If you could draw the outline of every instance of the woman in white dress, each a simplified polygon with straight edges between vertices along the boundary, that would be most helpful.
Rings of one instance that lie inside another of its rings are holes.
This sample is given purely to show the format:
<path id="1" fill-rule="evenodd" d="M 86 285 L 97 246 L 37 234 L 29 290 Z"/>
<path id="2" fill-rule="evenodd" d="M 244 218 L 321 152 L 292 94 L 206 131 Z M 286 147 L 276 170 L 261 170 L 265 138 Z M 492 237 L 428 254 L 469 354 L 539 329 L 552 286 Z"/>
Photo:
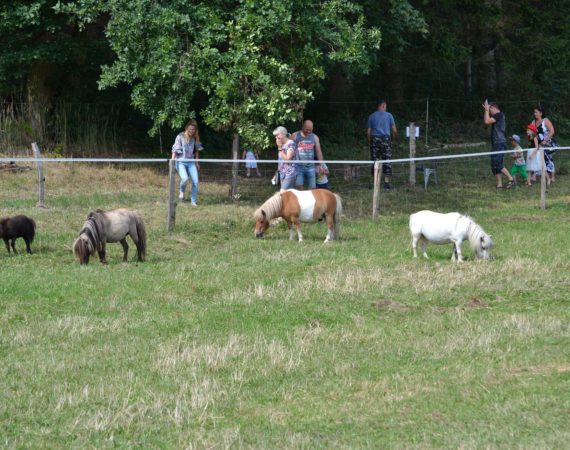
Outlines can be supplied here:
<path id="1" fill-rule="evenodd" d="M 555 181 L 555 166 L 553 156 L 555 149 L 558 145 L 553 138 L 555 131 L 552 123 L 545 115 L 544 109 L 539 105 L 534 108 L 534 115 L 535 119 L 533 122 L 537 129 L 537 133 L 540 146 L 544 148 L 544 156 L 546 172 L 545 174 L 547 183 L 548 186 Z"/>

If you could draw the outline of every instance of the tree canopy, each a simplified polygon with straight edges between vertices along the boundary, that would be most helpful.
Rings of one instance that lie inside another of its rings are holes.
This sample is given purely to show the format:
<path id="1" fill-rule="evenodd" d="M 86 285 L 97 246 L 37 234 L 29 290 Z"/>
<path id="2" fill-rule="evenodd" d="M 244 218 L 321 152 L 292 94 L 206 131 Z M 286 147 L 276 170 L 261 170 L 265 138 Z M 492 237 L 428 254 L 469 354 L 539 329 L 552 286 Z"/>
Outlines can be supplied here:
<path id="1" fill-rule="evenodd" d="M 281 0 L 219 0 L 201 1 L 179 0 L 7 0 L 0 5 L 0 93 L 4 99 L 20 88 L 30 102 L 43 102 L 55 97 L 100 101 L 119 91 L 128 94 L 134 107 L 152 120 L 152 133 L 162 128 L 178 128 L 191 117 L 197 117 L 214 129 L 238 133 L 250 143 L 261 147 L 267 145 L 270 130 L 276 125 L 296 121 L 315 99 L 327 101 L 338 80 L 347 80 L 352 101 L 374 101 L 379 94 L 404 105 L 411 100 L 428 97 L 451 98 L 465 101 L 485 98 L 570 103 L 570 79 L 565 71 L 570 55 L 568 22 L 558 19 L 570 13 L 570 3 L 563 0 L 538 3 L 534 0 L 443 0 L 439 2 L 395 0 Z"/>
<path id="2" fill-rule="evenodd" d="M 102 13 L 108 14 L 106 36 L 116 56 L 114 63 L 104 67 L 100 83 L 101 89 L 127 82 L 132 88 L 133 105 L 154 120 L 154 132 L 165 122 L 177 128 L 198 112 L 206 123 L 215 129 L 236 131 L 250 143 L 265 147 L 268 143 L 268 129 L 276 124 L 296 120 L 320 87 L 320 83 L 332 66 L 341 65 L 349 72 L 364 73 L 370 70 L 370 53 L 379 49 L 381 36 L 379 28 L 366 26 L 362 9 L 355 3 L 344 0 L 312 1 L 283 0 L 199 1 L 110 0 L 103 5 L 91 2 Z M 76 11 L 86 22 L 94 18 L 84 0 L 59 7 L 63 11 Z"/>

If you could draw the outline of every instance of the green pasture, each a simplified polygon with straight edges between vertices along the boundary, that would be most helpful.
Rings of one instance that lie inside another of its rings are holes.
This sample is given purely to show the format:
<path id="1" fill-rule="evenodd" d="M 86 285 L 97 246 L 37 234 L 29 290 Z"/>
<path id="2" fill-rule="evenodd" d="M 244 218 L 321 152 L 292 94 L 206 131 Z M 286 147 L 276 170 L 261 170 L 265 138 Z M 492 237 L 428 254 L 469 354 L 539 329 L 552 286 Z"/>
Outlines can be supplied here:
<path id="1" fill-rule="evenodd" d="M 304 243 L 290 242 L 283 224 L 272 227 L 264 240 L 254 239 L 252 212 L 272 192 L 268 176 L 260 180 L 240 178 L 240 198 L 234 203 L 227 199 L 229 184 L 204 175 L 198 207 L 178 205 L 175 232 L 166 232 L 167 173 L 156 168 L 54 164 L 46 166 L 46 209 L 37 209 L 36 172 L 0 173 L 0 216 L 25 214 L 34 218 L 38 227 L 32 255 L 25 255 L 22 240 L 16 242 L 21 254 L 9 256 L 2 244 L 0 254 L 0 446 L 10 448 L 96 448 L 119 447 L 172 448 L 442 448 L 567 448 L 570 441 L 570 263 L 569 226 L 570 178 L 562 160 L 556 184 L 548 189 L 547 210 L 539 209 L 538 186 L 495 192 L 486 159 L 483 167 L 465 164 L 465 173 L 451 166 L 439 167 L 438 185 L 412 188 L 404 184 L 406 168 L 396 170 L 396 191 L 381 194 L 381 219 L 371 221 L 371 196 L 365 167 L 354 180 L 332 176 L 333 186 L 343 196 L 344 212 L 340 241 L 324 246 L 325 224 L 303 225 Z M 429 260 L 411 258 L 408 213 L 424 208 L 468 212 L 495 240 L 494 260 L 478 262 L 465 242 L 463 265 L 450 262 L 450 246 L 428 246 Z M 148 232 L 148 261 L 136 264 L 132 243 L 129 263 L 121 263 L 121 245 L 107 245 L 108 267 L 95 260 L 82 268 L 73 257 L 71 247 L 89 210 L 126 207 L 140 211 Z"/>

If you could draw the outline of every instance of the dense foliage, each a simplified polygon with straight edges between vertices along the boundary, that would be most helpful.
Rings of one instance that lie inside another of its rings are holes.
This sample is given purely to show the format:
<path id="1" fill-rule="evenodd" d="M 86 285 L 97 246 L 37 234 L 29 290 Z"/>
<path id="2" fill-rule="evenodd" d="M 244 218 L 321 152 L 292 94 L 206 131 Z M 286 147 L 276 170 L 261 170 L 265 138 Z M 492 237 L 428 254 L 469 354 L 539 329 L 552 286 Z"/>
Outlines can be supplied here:
<path id="1" fill-rule="evenodd" d="M 570 3 L 560 0 L 548 2 L 503 0 L 382 1 L 358 0 L 299 1 L 245 0 L 224 1 L 78 0 L 11 0 L 0 4 L 0 92 L 4 100 L 25 91 L 28 101 L 49 103 L 62 98 L 97 102 L 122 93 L 131 97 L 132 106 L 153 120 L 151 132 L 179 127 L 190 117 L 197 116 L 213 129 L 238 133 L 252 143 L 267 145 L 268 131 L 277 124 L 295 122 L 307 108 L 329 100 L 371 102 L 380 94 L 397 103 L 411 105 L 410 101 L 430 97 L 474 102 L 487 97 L 505 101 L 540 101 L 552 107 L 561 126 L 570 98 L 570 79 L 564 71 L 570 58 L 569 23 L 558 18 L 570 14 Z M 444 111 L 449 119 L 458 121 L 457 108 Z"/>
<path id="2" fill-rule="evenodd" d="M 115 86 L 122 82 L 132 85 L 133 105 L 154 119 L 154 130 L 165 122 L 178 127 L 199 109 L 205 123 L 217 129 L 236 131 L 251 142 L 262 145 L 268 143 L 267 134 L 262 132 L 277 123 L 296 119 L 315 93 L 329 66 L 341 63 L 356 72 L 366 72 L 370 66 L 366 50 L 379 47 L 380 33 L 378 29 L 364 27 L 364 19 L 358 7 L 350 2 L 337 0 L 323 2 L 307 1 L 157 2 L 146 0 L 112 0 L 103 7 L 110 18 L 105 32 L 118 59 L 113 64 L 104 68 L 101 87 Z M 203 105 L 196 101 L 201 96 L 207 99 Z"/>

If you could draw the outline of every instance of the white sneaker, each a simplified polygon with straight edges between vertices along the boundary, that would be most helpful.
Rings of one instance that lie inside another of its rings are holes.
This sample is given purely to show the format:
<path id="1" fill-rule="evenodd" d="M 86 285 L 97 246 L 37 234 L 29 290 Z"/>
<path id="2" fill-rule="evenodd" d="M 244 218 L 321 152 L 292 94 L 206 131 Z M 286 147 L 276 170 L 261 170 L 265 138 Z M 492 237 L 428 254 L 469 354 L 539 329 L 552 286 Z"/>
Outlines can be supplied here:
<path id="1" fill-rule="evenodd" d="M 197 203 L 193 201 L 191 202 L 191 206 L 197 206 Z"/>
<path id="2" fill-rule="evenodd" d="M 184 193 L 182 192 L 180 192 L 178 197 L 180 201 L 183 201 L 184 199 Z"/>

